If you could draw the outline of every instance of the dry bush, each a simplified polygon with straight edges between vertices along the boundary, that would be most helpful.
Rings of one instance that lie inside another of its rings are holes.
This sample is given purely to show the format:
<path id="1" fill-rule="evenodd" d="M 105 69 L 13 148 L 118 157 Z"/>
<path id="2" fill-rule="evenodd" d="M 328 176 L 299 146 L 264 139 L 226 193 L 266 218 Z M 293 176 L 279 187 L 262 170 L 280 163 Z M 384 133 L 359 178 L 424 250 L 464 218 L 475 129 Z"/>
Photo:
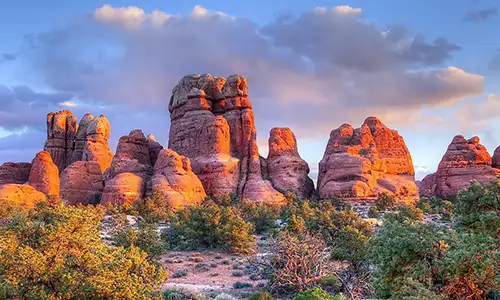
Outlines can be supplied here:
<path id="1" fill-rule="evenodd" d="M 271 284 L 271 288 L 278 292 L 282 292 L 301 291 L 311 286 L 316 281 L 321 278 L 328 271 L 327 264 L 329 256 L 329 250 L 322 238 L 318 235 L 313 235 L 306 233 L 298 237 L 287 231 L 282 231 L 271 244 L 270 252 L 273 254 L 270 260 Z"/>

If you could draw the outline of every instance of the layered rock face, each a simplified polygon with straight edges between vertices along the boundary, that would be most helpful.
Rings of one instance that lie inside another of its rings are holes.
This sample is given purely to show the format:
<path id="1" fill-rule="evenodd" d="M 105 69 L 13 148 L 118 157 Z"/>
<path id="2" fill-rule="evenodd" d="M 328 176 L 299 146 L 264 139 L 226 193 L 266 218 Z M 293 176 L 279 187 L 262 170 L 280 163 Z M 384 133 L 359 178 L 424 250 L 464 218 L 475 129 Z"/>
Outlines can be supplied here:
<path id="1" fill-rule="evenodd" d="M 110 125 L 106 116 L 102 115 L 89 121 L 88 125 L 86 124 L 87 120 L 84 116 L 80 124 L 86 127 L 86 140 L 83 149 L 81 161 L 93 161 L 98 163 L 103 173 L 110 165 L 113 158 L 113 154 L 110 149 L 108 143 L 110 132 Z"/>
<path id="2" fill-rule="evenodd" d="M 152 173 L 151 159 L 148 145 L 148 141 L 141 130 L 133 130 L 127 135 L 121 137 L 117 146 L 116 153 L 112 161 L 110 168 L 105 172 L 104 177 L 106 181 L 102 199 L 104 203 L 109 202 L 116 204 L 127 203 L 144 197 L 146 192 L 146 184 L 150 180 Z"/>
<path id="3" fill-rule="evenodd" d="M 59 170 L 57 166 L 53 161 L 50 153 L 46 151 L 40 151 L 33 160 L 31 169 L 29 177 L 29 184 L 38 191 L 43 193 L 48 196 L 59 197 L 60 193 L 60 183 Z"/>
<path id="4" fill-rule="evenodd" d="M 35 206 L 37 202 L 46 201 L 46 195 L 29 185 L 13 184 L 5 184 L 0 186 L 0 205 L 4 205 L 4 203 L 15 205 L 21 205 L 27 209 L 31 209 Z"/>
<path id="5" fill-rule="evenodd" d="M 268 176 L 272 183 L 274 188 L 283 193 L 290 191 L 297 192 L 300 197 L 304 198 L 308 198 L 314 193 L 314 184 L 312 180 L 308 175 L 310 171 L 308 163 L 301 158 L 299 154 L 296 139 L 294 133 L 288 128 L 274 128 L 270 130 L 269 147 L 269 152 L 267 162 Z"/>
<path id="6" fill-rule="evenodd" d="M 104 181 L 100 165 L 96 162 L 91 162 L 77 161 L 65 169 L 60 176 L 61 188 L 61 198 L 64 204 L 96 204 L 100 203 L 101 198 L 104 186 Z"/>
<path id="7" fill-rule="evenodd" d="M 466 188 L 470 185 L 472 180 L 476 180 L 483 183 L 486 183 L 500 174 L 500 169 L 494 168 L 492 159 L 484 146 L 480 144 L 480 140 L 477 136 L 467 140 L 462 135 L 456 135 L 453 139 L 438 166 L 437 172 L 426 176 L 422 181 L 420 185 L 420 192 L 422 196 L 436 196 L 444 198 L 456 196 L 460 190 Z"/>
<path id="8" fill-rule="evenodd" d="M 500 169 L 500 146 L 498 146 L 495 150 L 492 159 L 492 167 Z"/>
<path id="9" fill-rule="evenodd" d="M 171 149 L 163 149 L 159 154 L 158 159 L 154 168 L 152 183 L 152 188 L 161 192 L 171 207 L 176 209 L 189 205 L 198 204 L 207 196 L 200 180 L 192 170 L 189 158 L 181 156 Z"/>
<path id="10" fill-rule="evenodd" d="M 74 148 L 74 144 L 77 128 L 77 119 L 69 110 L 65 110 L 54 113 L 52 112 L 47 115 L 47 139 L 44 148 L 44 150 L 51 154 L 52 159 L 61 172 L 63 170 L 71 163 Z"/>
<path id="11" fill-rule="evenodd" d="M 31 168 L 31 163 L 17 163 L 7 162 L 0 166 L 0 185 L 5 184 L 23 184 L 28 182 Z"/>
<path id="12" fill-rule="evenodd" d="M 155 137 L 151 134 L 150 133 L 147 137 L 148 143 L 149 157 L 150 155 L 151 165 L 153 166 L 155 165 L 160 152 L 163 148 L 163 146 L 159 143 L 156 141 Z"/>
<path id="13" fill-rule="evenodd" d="M 368 117 L 360 128 L 354 129 L 350 124 L 345 124 L 332 131 L 323 158 L 319 164 L 318 187 L 319 197 L 323 199 L 334 197 L 362 199 L 375 197 L 381 193 L 389 193 L 404 201 L 412 201 L 419 196 L 414 178 L 414 170 L 411 157 L 403 139 L 396 130 L 388 129 L 378 118 Z"/>
<path id="14" fill-rule="evenodd" d="M 211 195 L 216 195 L 226 193 L 235 193 L 245 198 L 256 201 L 279 202 L 285 201 L 283 195 L 274 189 L 270 181 L 263 178 L 261 167 L 261 159 L 258 152 L 253 112 L 248 96 L 248 89 L 245 77 L 238 75 L 233 75 L 226 79 L 205 74 L 185 76 L 174 89 L 169 105 L 171 116 L 169 147 L 178 153 L 189 158 L 192 163 L 192 169 L 199 177 L 207 193 Z"/>

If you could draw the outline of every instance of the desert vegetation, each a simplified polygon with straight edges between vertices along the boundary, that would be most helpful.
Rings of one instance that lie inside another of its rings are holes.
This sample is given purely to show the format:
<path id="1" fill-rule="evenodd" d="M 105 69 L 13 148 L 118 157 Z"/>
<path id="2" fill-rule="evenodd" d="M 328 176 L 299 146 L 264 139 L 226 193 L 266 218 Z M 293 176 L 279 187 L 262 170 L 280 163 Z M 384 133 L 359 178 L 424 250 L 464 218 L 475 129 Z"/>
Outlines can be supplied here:
<path id="1" fill-rule="evenodd" d="M 107 206 L 66 206 L 55 201 L 45 201 L 28 210 L 13 206 L 3 208 L 0 226 L 0 297 L 19 299 L 210 299 L 236 299 L 244 297 L 250 299 L 355 299 L 370 298 L 391 299 L 494 299 L 499 296 L 500 184 L 499 180 L 486 184 L 475 183 L 459 193 L 453 203 L 436 197 L 422 199 L 414 206 L 399 205 L 388 195 L 382 195 L 370 206 L 377 210 L 378 223 L 374 223 L 362 217 L 357 208 L 339 199 L 323 200 L 302 200 L 290 194 L 283 207 L 244 201 L 231 194 L 206 199 L 199 204 L 175 210 L 166 205 L 160 192 L 155 192 L 149 197 L 137 200 L 127 207 Z M 190 276 L 203 276 L 209 278 L 229 277 L 226 290 L 209 293 L 165 286 L 168 281 L 187 282 Z M 434 222 L 427 216 L 436 216 L 440 222 Z M 168 274 L 170 266 L 179 266 Z"/>

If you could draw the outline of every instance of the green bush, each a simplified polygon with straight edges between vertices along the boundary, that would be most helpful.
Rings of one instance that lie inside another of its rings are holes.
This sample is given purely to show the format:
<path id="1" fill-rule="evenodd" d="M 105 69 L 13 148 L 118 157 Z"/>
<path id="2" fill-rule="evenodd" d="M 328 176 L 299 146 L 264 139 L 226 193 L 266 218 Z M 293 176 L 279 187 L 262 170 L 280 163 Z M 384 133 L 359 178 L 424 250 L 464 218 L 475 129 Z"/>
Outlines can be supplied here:
<path id="1" fill-rule="evenodd" d="M 176 270 L 173 275 L 174 278 L 179 278 L 187 276 L 187 270 Z"/>
<path id="2" fill-rule="evenodd" d="M 67 206 L 59 204 L 34 208 L 24 215 L 19 214 L 3 220 L 0 227 L 0 299 L 7 299 L 158 299 L 161 295 L 161 289 L 167 278 L 167 272 L 147 261 L 147 254 L 136 247 L 125 248 L 105 245 L 101 239 L 99 226 L 104 214 L 103 208 L 88 206 Z"/>
<path id="3" fill-rule="evenodd" d="M 314 287 L 300 292 L 293 297 L 293 300 L 341 300 L 342 296 L 341 295 L 337 295 L 335 296 L 328 293 L 320 288 L 316 287 Z"/>
<path id="4" fill-rule="evenodd" d="M 191 206 L 177 212 L 172 219 L 170 231 L 167 236 L 170 245 L 174 246 L 180 249 L 196 250 L 202 247 L 211 248 L 221 248 L 236 253 L 251 253 L 255 245 L 255 239 L 253 235 L 253 227 L 251 223 L 247 222 L 243 219 L 239 210 L 235 208 L 231 207 L 220 206 L 211 201 L 207 201 L 199 206 Z"/>
<path id="5" fill-rule="evenodd" d="M 143 218 L 146 222 L 150 223 L 165 222 L 169 220 L 172 216 L 174 212 L 172 208 L 168 204 L 163 193 L 159 190 L 155 190 L 151 196 L 144 199 L 140 199 L 133 202 L 132 210 L 137 214 Z"/>
<path id="6" fill-rule="evenodd" d="M 246 282 L 242 282 L 238 281 L 233 284 L 233 288 L 237 289 L 241 289 L 246 288 L 253 287 L 253 284 Z"/>
<path id="7" fill-rule="evenodd" d="M 173 289 L 168 289 L 163 292 L 163 296 L 164 300 L 204 300 L 206 299 L 203 295 L 191 292 L 187 290 L 183 289 L 171 288 Z"/>
<path id="8" fill-rule="evenodd" d="M 241 210 L 246 221 L 250 222 L 254 225 L 256 233 L 260 234 L 266 232 L 275 228 L 276 221 L 279 215 L 280 209 L 278 206 L 270 204 L 264 203 L 256 203 L 252 201 L 243 201 L 239 207 Z"/>
<path id="9" fill-rule="evenodd" d="M 395 297 L 396 291 L 402 288 L 402 284 L 410 279 L 421 284 L 423 288 L 431 289 L 442 280 L 440 273 L 435 267 L 447 248 L 448 232 L 430 223 L 424 223 L 419 220 L 419 216 L 410 209 L 402 206 L 395 211 L 386 214 L 383 219 L 383 225 L 371 242 L 371 251 L 370 255 L 375 268 L 373 279 L 378 297 Z"/>
<path id="10" fill-rule="evenodd" d="M 275 298 L 269 292 L 265 291 L 260 291 L 252 294 L 248 299 L 249 300 L 274 300 Z"/>
<path id="11" fill-rule="evenodd" d="M 394 196 L 387 193 L 380 193 L 377 198 L 375 202 L 375 204 L 376 208 L 380 211 L 384 211 L 390 209 L 394 207 L 396 203 Z"/>
<path id="12" fill-rule="evenodd" d="M 368 217 L 373 218 L 378 218 L 380 214 L 380 212 L 377 207 L 372 206 L 372 207 L 369 208 L 368 213 Z"/>
<path id="13" fill-rule="evenodd" d="M 443 220 L 450 220 L 452 216 L 453 212 L 453 205 L 450 201 L 446 200 L 436 197 L 421 197 L 416 207 L 420 209 L 425 213 L 432 214 L 440 214 Z"/>
<path id="14" fill-rule="evenodd" d="M 168 248 L 167 243 L 158 237 L 158 225 L 139 220 L 137 230 L 130 226 L 119 230 L 113 235 L 113 243 L 118 246 L 129 247 L 134 246 L 139 248 L 147 253 L 150 260 L 153 260 L 162 255 Z"/>

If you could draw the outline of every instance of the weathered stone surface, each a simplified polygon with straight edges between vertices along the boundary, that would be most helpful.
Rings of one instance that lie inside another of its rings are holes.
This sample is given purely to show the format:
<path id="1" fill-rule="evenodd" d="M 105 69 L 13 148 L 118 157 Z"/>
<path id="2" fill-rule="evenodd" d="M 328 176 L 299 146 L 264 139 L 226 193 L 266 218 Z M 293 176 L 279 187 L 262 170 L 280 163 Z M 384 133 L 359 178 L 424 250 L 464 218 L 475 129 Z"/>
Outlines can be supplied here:
<path id="1" fill-rule="evenodd" d="M 411 157 L 402 137 L 394 130 L 388 129 L 378 118 L 368 117 L 360 128 L 354 129 L 350 124 L 345 124 L 332 131 L 323 158 L 319 164 L 318 185 L 319 197 L 323 199 L 334 197 L 361 199 L 372 198 L 381 193 L 387 193 L 392 194 L 402 201 L 412 201 L 418 197 L 417 187 L 414 178 L 414 171 Z"/>
<path id="2" fill-rule="evenodd" d="M 305 198 L 309 198 L 314 191 L 314 184 L 312 180 L 308 175 L 310 171 L 309 166 L 300 156 L 298 151 L 297 142 L 294 133 L 288 128 L 274 128 L 270 130 L 269 147 L 269 152 L 267 160 L 267 164 L 268 176 L 272 183 L 274 188 L 282 193 L 289 191 L 296 193 L 300 197 Z"/>
<path id="3" fill-rule="evenodd" d="M 159 190 L 163 195 L 171 207 L 176 208 L 181 208 L 188 205 L 198 204 L 207 196 L 200 180 L 192 170 L 189 158 L 181 156 L 171 149 L 163 149 L 160 153 L 153 172 L 152 185 L 153 191 Z"/>
<path id="4" fill-rule="evenodd" d="M 50 152 L 45 151 L 40 151 L 32 161 L 32 167 L 30 171 L 29 180 L 29 184 L 37 190 L 49 196 L 55 197 L 59 197 L 60 191 L 60 184 L 59 169 L 52 160 Z"/>
<path id="5" fill-rule="evenodd" d="M 145 183 L 144 179 L 137 175 L 132 173 L 121 173 L 116 176 L 112 179 L 106 182 L 102 196 L 101 203 L 105 205 L 109 204 L 118 205 L 123 205 L 128 206 L 132 204 L 135 200 L 144 198 L 145 192 Z"/>
<path id="6" fill-rule="evenodd" d="M 444 198 L 452 197 L 456 196 L 459 191 L 470 186 L 472 180 L 486 183 L 500 174 L 500 169 L 492 168 L 492 159 L 484 146 L 480 144 L 480 140 L 477 136 L 467 140 L 460 134 L 454 137 L 442 159 L 435 174 L 429 175 L 425 182 L 420 184 L 420 191 L 423 196 L 436 196 Z"/>
<path id="7" fill-rule="evenodd" d="M 72 164 L 63 171 L 61 175 L 61 198 L 63 203 L 72 205 L 79 204 L 96 204 L 100 203 L 104 185 L 103 177 L 100 166 L 97 162 L 91 162 L 77 161 Z"/>
<path id="8" fill-rule="evenodd" d="M 163 147 L 161 144 L 156 141 L 155 137 L 151 134 L 150 133 L 147 137 L 149 154 L 151 162 L 152 167 L 153 166 L 155 165 L 159 154 Z"/>
<path id="9" fill-rule="evenodd" d="M 0 166 L 0 184 L 22 184 L 27 183 L 29 179 L 29 175 L 31 168 L 31 163 L 17 163 L 7 162 Z"/>
<path id="10" fill-rule="evenodd" d="M 63 110 L 56 113 L 52 112 L 47 115 L 47 139 L 45 143 L 44 150 L 50 153 L 52 159 L 61 172 L 63 170 L 71 163 L 74 148 L 74 144 L 77 128 L 77 119 L 69 110 Z"/>
<path id="11" fill-rule="evenodd" d="M 115 159 L 126 160 L 130 160 L 135 159 L 141 164 L 151 166 L 151 162 L 148 145 L 148 141 L 142 131 L 137 129 L 130 132 L 129 135 L 121 137 L 117 146 L 115 155 Z"/>
<path id="12" fill-rule="evenodd" d="M 492 159 L 492 167 L 500 169 L 500 146 L 498 146 L 495 150 Z"/>
<path id="13" fill-rule="evenodd" d="M 15 205 L 19 205 L 23 206 L 28 209 L 33 208 L 37 202 L 42 201 L 46 201 L 46 195 L 43 193 L 38 191 L 30 185 L 12 184 L 5 184 L 0 186 L 0 205 L 4 205 L 4 203 Z"/>
<path id="14" fill-rule="evenodd" d="M 110 125 L 108 119 L 104 114 L 99 117 L 92 119 L 88 125 L 86 132 L 86 139 L 81 160 L 84 161 L 92 161 L 97 162 L 100 166 L 103 173 L 110 166 L 113 158 L 113 154 L 110 150 L 108 143 L 110 132 Z"/>
<path id="15" fill-rule="evenodd" d="M 193 170 L 199 177 L 207 193 L 213 195 L 231 192 L 250 200 L 280 202 L 284 200 L 283 195 L 274 189 L 270 181 L 264 179 L 262 175 L 260 158 L 257 147 L 254 120 L 251 104 L 247 96 L 248 90 L 245 77 L 238 75 L 232 75 L 226 80 L 206 74 L 185 76 L 174 89 L 169 106 L 171 117 L 169 148 L 186 157 L 190 158 Z"/>
<path id="16" fill-rule="evenodd" d="M 85 147 L 85 143 L 87 142 L 87 129 L 89 128 L 90 124 L 94 119 L 94 116 L 90 114 L 85 114 L 83 118 L 80 120 L 75 138 L 74 147 L 74 148 L 71 159 L 71 163 L 82 160 Z"/>

